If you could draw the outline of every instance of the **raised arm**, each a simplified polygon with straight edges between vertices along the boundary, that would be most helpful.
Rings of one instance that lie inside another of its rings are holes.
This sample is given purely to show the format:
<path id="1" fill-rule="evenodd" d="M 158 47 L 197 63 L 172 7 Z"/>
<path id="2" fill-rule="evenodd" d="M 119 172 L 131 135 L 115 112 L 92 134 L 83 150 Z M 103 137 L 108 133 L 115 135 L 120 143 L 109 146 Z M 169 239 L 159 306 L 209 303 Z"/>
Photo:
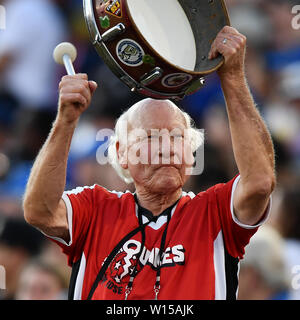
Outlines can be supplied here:
<path id="1" fill-rule="evenodd" d="M 226 102 L 228 116 L 235 159 L 240 173 L 240 180 L 237 186 L 234 198 L 234 208 L 235 214 L 240 222 L 249 225 L 253 225 L 259 222 L 268 206 L 270 196 L 275 186 L 276 181 L 275 172 L 275 159 L 272 140 L 267 128 L 255 104 L 247 84 L 244 68 L 245 55 L 246 49 L 246 38 L 235 29 L 227 26 L 218 35 L 212 46 L 210 54 L 210 58 L 216 57 L 219 53 L 223 55 L 225 59 L 224 65 L 220 68 L 218 72 Z"/>
<path id="2" fill-rule="evenodd" d="M 58 111 L 57 116 L 49 136 L 36 159 L 31 172 L 27 185 L 23 203 L 25 221 L 51 236 L 59 237 L 67 241 L 69 240 L 69 234 L 67 217 L 65 205 L 61 198 L 65 188 L 66 178 L 67 161 L 71 142 L 73 134 L 80 116 L 88 107 L 92 96 L 98 85 L 92 81 L 88 81 L 87 75 L 83 74 L 79 74 L 74 76 L 64 76 L 59 86 L 60 91 Z"/>

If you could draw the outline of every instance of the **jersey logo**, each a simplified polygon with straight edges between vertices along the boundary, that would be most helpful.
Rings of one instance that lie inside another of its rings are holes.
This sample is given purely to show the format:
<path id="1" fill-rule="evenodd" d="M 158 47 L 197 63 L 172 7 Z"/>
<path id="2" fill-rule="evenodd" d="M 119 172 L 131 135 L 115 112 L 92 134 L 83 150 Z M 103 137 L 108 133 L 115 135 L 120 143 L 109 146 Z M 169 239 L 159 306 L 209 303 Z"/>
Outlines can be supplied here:
<path id="1" fill-rule="evenodd" d="M 105 286 L 109 289 L 113 289 L 113 292 L 121 294 L 123 290 L 119 286 L 129 283 L 129 278 L 135 270 L 139 272 L 145 265 L 149 265 L 155 272 L 160 267 L 171 267 L 177 265 L 184 265 L 185 261 L 185 249 L 181 244 L 166 248 L 162 256 L 162 260 L 159 259 L 159 248 L 153 248 L 150 252 L 145 246 L 143 249 L 139 259 L 137 259 L 141 248 L 141 242 L 132 239 L 127 241 L 119 251 L 111 263 L 103 280 L 102 285 L 108 279 L 110 279 Z M 111 280 L 115 283 L 113 285 Z"/>

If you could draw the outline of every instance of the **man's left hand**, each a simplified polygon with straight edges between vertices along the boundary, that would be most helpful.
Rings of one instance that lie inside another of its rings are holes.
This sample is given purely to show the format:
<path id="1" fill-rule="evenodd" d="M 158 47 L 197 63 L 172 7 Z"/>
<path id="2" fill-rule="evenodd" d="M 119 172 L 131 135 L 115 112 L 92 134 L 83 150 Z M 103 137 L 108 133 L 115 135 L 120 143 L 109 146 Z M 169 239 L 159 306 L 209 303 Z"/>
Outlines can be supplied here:
<path id="1" fill-rule="evenodd" d="M 211 49 L 209 53 L 209 59 L 217 58 L 218 54 L 222 54 L 225 60 L 223 65 L 218 71 L 219 76 L 231 75 L 236 76 L 244 76 L 244 67 L 246 47 L 246 37 L 240 33 L 234 28 L 229 26 L 225 26 L 218 34 L 216 38 L 212 44 Z"/>

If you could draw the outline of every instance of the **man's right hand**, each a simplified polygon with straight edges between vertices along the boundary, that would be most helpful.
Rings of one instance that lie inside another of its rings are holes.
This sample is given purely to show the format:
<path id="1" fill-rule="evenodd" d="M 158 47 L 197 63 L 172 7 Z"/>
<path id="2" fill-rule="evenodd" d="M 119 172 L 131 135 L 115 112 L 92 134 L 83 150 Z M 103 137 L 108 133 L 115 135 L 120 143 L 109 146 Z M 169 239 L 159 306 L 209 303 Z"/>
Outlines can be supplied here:
<path id="1" fill-rule="evenodd" d="M 64 76 L 59 85 L 59 104 L 57 118 L 49 135 L 33 166 L 27 185 L 23 203 L 25 220 L 29 223 L 42 231 L 49 236 L 61 238 L 68 242 L 70 238 L 70 233 L 67 216 L 67 209 L 65 203 L 61 198 L 65 188 L 68 156 L 72 138 L 77 123 L 82 113 L 89 107 L 93 93 L 94 93 L 98 85 L 93 81 L 88 81 L 88 76 L 85 74 L 78 74 L 74 76 Z M 47 192 L 43 192 L 46 185 L 47 187 Z"/>
<path id="2" fill-rule="evenodd" d="M 58 115 L 58 119 L 66 123 L 72 124 L 77 122 L 81 115 L 89 106 L 91 102 L 92 96 L 97 88 L 97 83 L 93 81 L 88 81 L 88 77 L 87 74 L 77 74 L 73 76 L 68 75 L 63 77 L 59 85 L 59 96 Z"/>

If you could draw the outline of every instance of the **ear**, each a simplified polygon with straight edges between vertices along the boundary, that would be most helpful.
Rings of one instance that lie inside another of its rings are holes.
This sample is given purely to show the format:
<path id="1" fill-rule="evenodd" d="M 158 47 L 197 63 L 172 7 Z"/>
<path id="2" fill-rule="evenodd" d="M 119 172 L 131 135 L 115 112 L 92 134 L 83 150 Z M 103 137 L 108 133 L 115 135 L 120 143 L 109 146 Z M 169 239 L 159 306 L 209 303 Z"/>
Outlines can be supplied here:
<path id="1" fill-rule="evenodd" d="M 127 154 L 126 150 L 123 150 L 125 149 L 121 147 L 119 141 L 117 141 L 116 144 L 116 148 L 118 160 L 120 165 L 124 170 L 128 169 Z"/>

